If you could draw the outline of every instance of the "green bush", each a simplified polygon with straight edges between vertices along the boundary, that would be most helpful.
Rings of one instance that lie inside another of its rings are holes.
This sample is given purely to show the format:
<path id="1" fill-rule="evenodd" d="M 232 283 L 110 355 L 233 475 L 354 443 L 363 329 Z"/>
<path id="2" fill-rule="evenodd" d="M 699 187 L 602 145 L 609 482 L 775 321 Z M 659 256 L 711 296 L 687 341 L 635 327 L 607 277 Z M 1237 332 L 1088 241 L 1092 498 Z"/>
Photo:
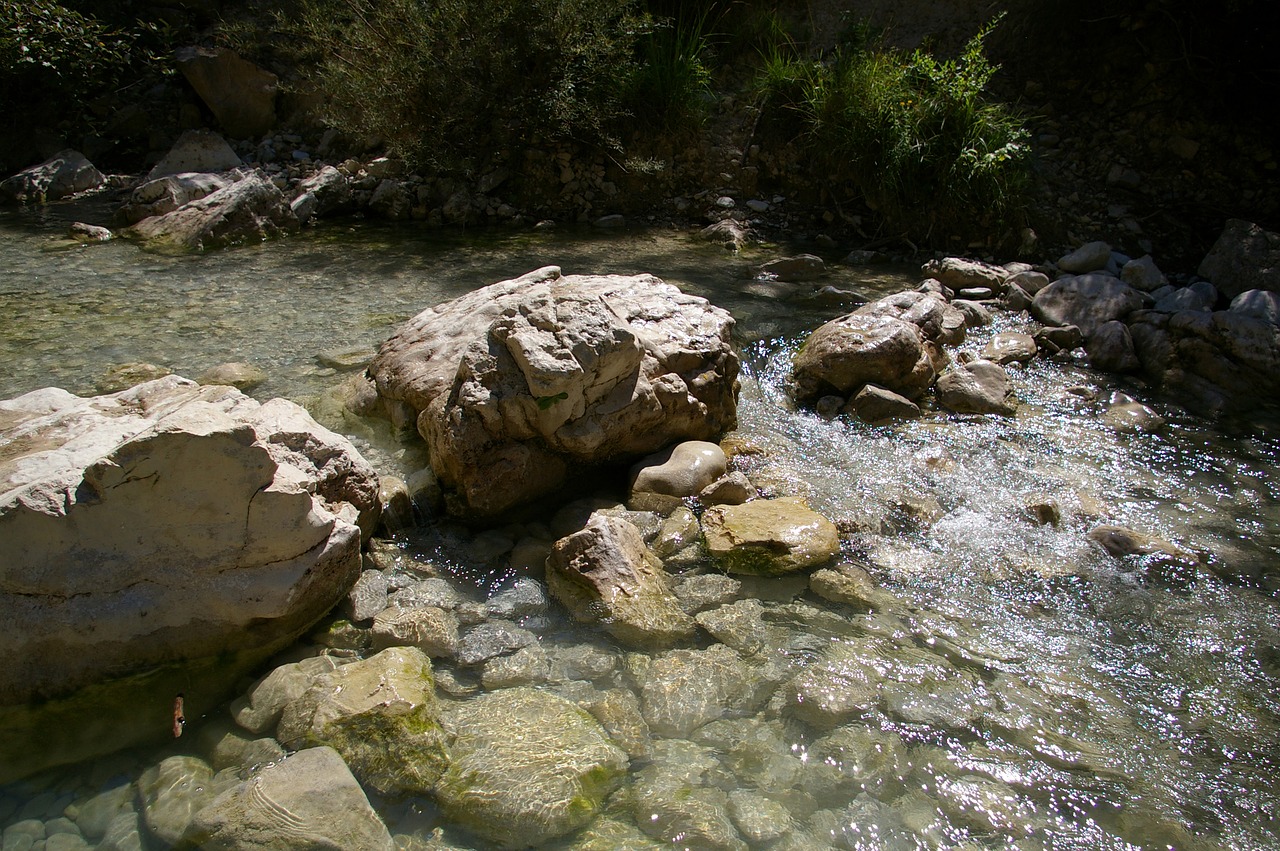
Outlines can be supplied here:
<path id="1" fill-rule="evenodd" d="M 640 22 L 629 0 L 302 0 L 277 22 L 295 41 L 303 69 L 328 97 L 328 117 L 336 127 L 355 137 L 379 141 L 414 163 L 449 170 L 470 170 L 499 149 L 540 139 L 561 138 L 617 145 L 612 131 L 622 110 L 621 101 L 633 64 L 633 48 Z"/>
<path id="2" fill-rule="evenodd" d="M 52 0 L 0 0 L 0 87 L 9 108 L 50 108 L 52 99 L 62 106 L 64 101 L 97 93 L 119 82 L 132 61 L 132 48 L 137 34 L 113 29 L 95 18 L 80 13 Z"/>
<path id="3" fill-rule="evenodd" d="M 709 15 L 705 13 L 696 15 L 672 18 L 652 23 L 639 41 L 637 66 L 631 77 L 627 104 L 634 117 L 649 127 L 672 131 L 695 129 L 706 116 L 711 79 L 708 61 L 710 50 Z"/>
<path id="4" fill-rule="evenodd" d="M 919 50 L 909 53 L 869 45 L 845 45 L 827 62 L 804 60 L 779 51 L 767 56 L 759 87 L 767 110 L 789 115 L 812 162 L 837 193 L 842 188 L 877 212 L 890 229 L 927 240 L 987 234 L 994 225 L 1006 224 L 1017 216 L 1028 180 L 1029 154 L 1023 125 L 1005 106 L 987 100 L 983 94 L 996 68 L 986 60 L 982 46 L 995 21 L 972 38 L 957 58 L 944 60 Z"/>

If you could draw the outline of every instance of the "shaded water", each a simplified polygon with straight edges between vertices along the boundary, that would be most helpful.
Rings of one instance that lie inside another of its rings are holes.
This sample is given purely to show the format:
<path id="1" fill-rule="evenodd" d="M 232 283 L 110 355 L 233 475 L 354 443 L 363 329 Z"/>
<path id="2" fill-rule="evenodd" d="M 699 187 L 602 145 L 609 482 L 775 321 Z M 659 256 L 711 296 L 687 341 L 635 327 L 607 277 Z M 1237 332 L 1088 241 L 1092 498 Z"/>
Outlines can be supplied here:
<path id="1" fill-rule="evenodd" d="M 316 360 L 321 352 L 374 346 L 416 311 L 478 286 L 552 263 L 572 272 L 650 272 L 729 309 L 737 319 L 744 364 L 739 432 L 760 451 L 741 462 L 753 481 L 776 493 L 799 493 L 848 531 L 842 561 L 864 567 L 881 587 L 872 606 L 828 603 L 797 579 L 748 580 L 735 599 L 760 601 L 753 625 L 769 642 L 748 660 L 765 687 L 760 701 L 727 705 L 722 718 L 671 741 L 655 740 L 608 812 L 638 837 L 652 799 L 705 789 L 736 802 L 729 837 L 667 836 L 690 846 L 784 848 L 1280 848 L 1280 612 L 1273 594 L 1280 578 L 1280 430 L 1265 421 L 1219 427 L 1153 401 L 1170 423 L 1160 434 L 1118 435 L 1101 422 L 1092 397 L 1111 389 L 1108 381 L 1067 362 L 1012 368 L 1022 407 L 1016 418 L 958 417 L 930 411 L 919 421 L 887 428 L 823 419 L 790 406 L 784 383 L 798 334 L 849 309 L 803 298 L 781 301 L 741 277 L 746 261 L 680 233 L 520 233 L 444 237 L 368 225 L 327 228 L 282 242 L 201 256 L 155 257 L 123 244 L 71 248 L 54 240 L 61 222 L 7 219 L 0 228 L 0 397 L 52 384 L 88 394 L 109 363 L 149 360 L 190 376 L 221 362 L 246 359 L 270 376 L 253 395 L 313 402 L 343 378 Z M 31 817 L 51 821 L 160 758 L 147 752 L 105 760 L 16 784 L 0 795 L 0 825 Z M 431 525 L 399 542 L 407 561 L 432 562 L 475 601 L 502 590 L 515 578 L 500 558 L 476 561 L 474 544 L 450 526 Z M 552 681 L 544 686 L 579 701 L 610 688 L 635 689 L 632 660 L 598 633 L 568 624 L 554 606 L 525 620 L 553 658 L 590 646 L 607 658 L 591 681 Z M 1099 521 L 1127 525 L 1204 555 L 1202 565 L 1113 560 L 1086 541 L 1085 532 Z M 450 847 L 485 847 L 440 817 L 428 801 L 377 802 L 392 831 L 409 848 L 439 827 Z M 858 713 L 833 718 L 806 707 L 797 678 L 823 670 L 872 685 Z M 836 267 L 824 282 L 876 296 L 916 283 L 912 273 Z M 1030 523 L 1027 506 L 1050 501 L 1062 512 L 1058 526 Z M 398 450 L 356 435 L 379 467 L 395 466 Z M 769 803 L 783 806 L 785 828 L 751 832 Z M 667 789 L 660 777 L 677 763 L 705 765 Z M 961 347 L 979 351 L 987 335 L 1019 324 L 1008 316 Z M 478 673 L 443 666 L 443 674 L 474 689 Z M 200 728 L 222 720 L 194 718 L 184 745 L 198 748 Z M 714 637 L 732 644 L 742 636 L 727 627 Z"/>

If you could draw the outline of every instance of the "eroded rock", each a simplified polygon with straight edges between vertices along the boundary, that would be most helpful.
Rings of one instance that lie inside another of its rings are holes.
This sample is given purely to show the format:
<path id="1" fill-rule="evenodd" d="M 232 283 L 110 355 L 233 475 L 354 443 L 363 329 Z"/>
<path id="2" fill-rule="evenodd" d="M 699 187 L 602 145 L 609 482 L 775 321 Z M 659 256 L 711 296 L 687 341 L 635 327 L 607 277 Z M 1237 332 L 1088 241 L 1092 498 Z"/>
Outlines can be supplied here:
<path id="1" fill-rule="evenodd" d="M 0 403 L 0 535 L 7 553 L 0 566 L 0 611 L 8 625 L 2 644 L 11 661 L 0 675 L 0 693 L 13 755 L 0 744 L 0 764 L 12 773 L 86 757 L 169 731 L 173 694 L 185 692 L 190 713 L 218 703 L 234 680 L 301 634 L 344 596 L 359 572 L 362 529 L 371 532 L 377 519 L 376 474 L 345 439 L 319 426 L 298 405 L 279 399 L 260 404 L 229 387 L 202 386 L 174 375 L 115 394 L 84 399 L 51 387 Z M 46 745 L 37 752 L 20 742 L 35 735 Z M 27 713 L 24 703 L 47 700 L 39 713 Z"/>
<path id="2" fill-rule="evenodd" d="M 206 196 L 189 202 L 169 213 L 144 219 L 120 233 L 137 240 L 149 248 L 175 250 L 202 250 L 243 243 L 259 242 L 297 229 L 298 223 L 280 191 L 273 183 L 258 172 L 249 172 L 234 182 Z"/>
<path id="3" fill-rule="evenodd" d="M 661 563 L 645 545 L 637 528 L 627 521 L 598 512 L 592 515 L 585 528 L 556 542 L 547 565 L 548 588 L 578 621 L 601 623 L 608 632 L 625 644 L 644 647 L 668 645 L 693 636 L 694 623 L 680 607 L 670 587 L 670 580 Z"/>
<path id="4" fill-rule="evenodd" d="M 369 368 L 383 399 L 415 411 L 418 430 L 427 440 L 433 469 L 449 492 L 453 513 L 486 518 L 564 487 L 571 467 L 633 458 L 681 440 L 712 439 L 735 424 L 738 359 L 730 345 L 730 315 L 651 276 L 561 276 L 558 268 L 547 267 L 517 279 L 494 284 L 419 314 L 386 342 Z"/>

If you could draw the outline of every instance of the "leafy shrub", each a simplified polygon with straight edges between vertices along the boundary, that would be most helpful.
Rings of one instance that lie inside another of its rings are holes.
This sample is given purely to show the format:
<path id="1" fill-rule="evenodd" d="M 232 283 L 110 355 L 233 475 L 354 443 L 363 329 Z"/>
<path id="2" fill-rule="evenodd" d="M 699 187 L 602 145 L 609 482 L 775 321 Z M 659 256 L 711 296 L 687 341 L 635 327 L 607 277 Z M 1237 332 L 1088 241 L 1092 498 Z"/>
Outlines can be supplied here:
<path id="1" fill-rule="evenodd" d="M 621 96 L 633 64 L 632 52 L 639 22 L 629 0 L 302 0 L 277 22 L 282 30 L 292 36 L 313 82 L 328 95 L 329 119 L 349 135 L 382 141 L 388 148 L 414 162 L 443 169 L 470 169 L 489 153 L 539 138 L 569 138 L 598 143 L 616 143 L 610 130 L 621 112 Z"/>
<path id="2" fill-rule="evenodd" d="M 96 93 L 118 82 L 132 60 L 131 51 L 136 34 L 113 29 L 91 16 L 84 15 L 52 0 L 0 0 L 0 87 L 5 93 L 4 99 L 14 106 L 33 107 L 46 105 L 49 98 L 60 100 Z"/>
<path id="3" fill-rule="evenodd" d="M 875 46 L 843 45 L 829 62 L 815 62 L 777 53 L 766 57 L 759 87 L 767 108 L 797 117 L 801 143 L 833 187 L 846 186 L 884 219 L 890 228 L 927 239 L 984 232 L 993 224 L 1016 216 L 1028 178 L 1029 156 L 1024 128 L 1007 108 L 984 98 L 984 91 L 996 69 L 983 54 L 983 43 L 995 21 L 970 40 L 958 58 L 943 60 L 920 50 L 910 53 Z"/>

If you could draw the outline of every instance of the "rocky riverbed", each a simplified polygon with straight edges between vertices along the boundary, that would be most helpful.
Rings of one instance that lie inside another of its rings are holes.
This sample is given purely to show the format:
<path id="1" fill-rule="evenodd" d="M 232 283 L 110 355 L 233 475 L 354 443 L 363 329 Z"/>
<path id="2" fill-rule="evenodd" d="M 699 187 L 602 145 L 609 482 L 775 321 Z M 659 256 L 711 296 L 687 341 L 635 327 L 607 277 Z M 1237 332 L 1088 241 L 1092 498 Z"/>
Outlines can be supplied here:
<path id="1" fill-rule="evenodd" d="M 891 288 L 864 289 L 870 269 L 806 260 L 764 268 L 767 252 L 746 263 L 688 236 L 689 261 L 650 248 L 650 263 L 715 271 L 679 281 L 739 319 L 733 345 L 741 362 L 735 431 L 626 467 L 603 466 L 576 500 L 467 528 L 468 503 L 443 499 L 457 482 L 418 474 L 431 452 L 389 444 L 376 421 L 353 432 L 381 468 L 384 524 L 346 601 L 227 705 L 188 700 L 184 735 L 164 750 L 127 753 L 27 778 L 4 789 L 5 844 L 15 847 L 341 847 L 862 847 L 872 834 L 883 847 L 958 847 L 1038 841 L 1045 847 L 1123 847 L 1123 843 L 1267 847 L 1277 840 L 1270 780 L 1277 758 L 1275 557 L 1277 431 L 1257 412 L 1215 426 L 1126 374 L 1092 370 L 1101 328 L 1152 317 L 1259 317 L 1193 281 L 1159 294 L 1158 263 L 1099 249 L 1030 269 L 943 258 Z M 500 333 L 505 352 L 526 352 L 519 375 L 578 374 L 551 355 L 564 345 L 592 388 L 590 366 L 623 375 L 540 309 L 518 345 Z M 573 394 L 532 395 L 535 419 Z M 829 320 L 831 345 L 812 350 L 801 341 Z M 310 406 L 324 420 L 358 423 L 318 398 Z M 347 401 L 337 373 L 308 379 Z M 446 300 L 404 301 L 405 315 Z M 590 339 L 629 340 L 618 328 Z M 1215 399 L 1238 396 L 1219 380 Z"/>

